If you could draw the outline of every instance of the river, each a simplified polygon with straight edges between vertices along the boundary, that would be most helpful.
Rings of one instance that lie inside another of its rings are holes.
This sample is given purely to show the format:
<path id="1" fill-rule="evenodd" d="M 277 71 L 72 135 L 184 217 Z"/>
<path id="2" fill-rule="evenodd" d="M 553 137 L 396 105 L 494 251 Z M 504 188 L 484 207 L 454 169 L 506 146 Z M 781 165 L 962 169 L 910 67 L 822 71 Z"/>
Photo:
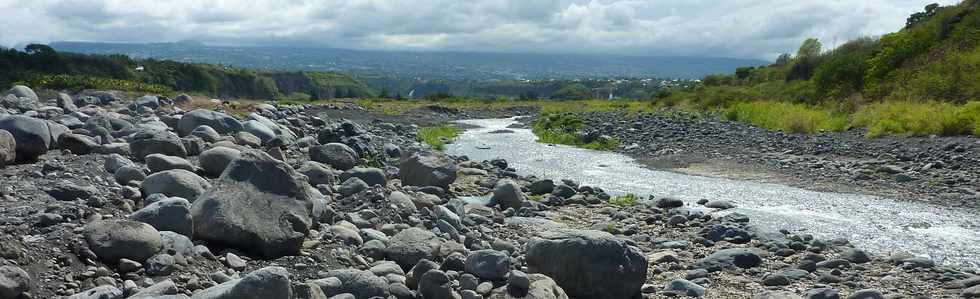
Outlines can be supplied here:
<path id="1" fill-rule="evenodd" d="M 460 120 L 460 122 L 478 127 L 465 131 L 453 144 L 447 145 L 446 152 L 457 155 L 465 155 L 476 161 L 504 158 L 522 175 L 532 174 L 542 178 L 574 180 L 584 185 L 600 187 L 613 195 L 629 193 L 680 198 L 693 207 L 699 199 L 725 200 L 735 203 L 737 208 L 722 213 L 738 212 L 748 215 L 753 223 L 772 230 L 785 229 L 795 232 L 809 233 L 824 239 L 840 237 L 846 238 L 859 247 L 881 256 L 902 252 L 931 258 L 941 264 L 980 268 L 980 211 L 937 206 L 923 203 L 903 201 L 869 195 L 817 192 L 781 185 L 690 175 L 647 169 L 626 155 L 538 143 L 531 130 L 506 128 L 517 121 L 510 119 Z M 510 133 L 494 132 L 508 129 Z"/>

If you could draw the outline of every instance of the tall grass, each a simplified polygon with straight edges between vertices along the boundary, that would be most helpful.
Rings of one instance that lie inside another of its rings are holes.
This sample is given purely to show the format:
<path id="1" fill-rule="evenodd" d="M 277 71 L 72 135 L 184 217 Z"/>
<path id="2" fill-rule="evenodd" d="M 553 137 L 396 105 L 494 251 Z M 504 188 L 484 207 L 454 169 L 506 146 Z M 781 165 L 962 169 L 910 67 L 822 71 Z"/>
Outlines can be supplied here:
<path id="1" fill-rule="evenodd" d="M 867 136 L 872 138 L 888 135 L 905 135 L 916 136 L 939 135 L 947 136 L 952 135 L 980 135 L 980 101 L 974 101 L 960 106 L 947 103 L 933 102 L 906 102 L 892 101 L 872 104 L 863 108 L 854 115 L 853 124 L 868 128 Z"/>
<path id="2" fill-rule="evenodd" d="M 832 111 L 834 110 L 800 104 L 780 102 L 756 101 L 735 104 L 725 110 L 724 117 L 729 120 L 744 122 L 772 130 L 794 133 L 812 134 L 817 132 L 842 131 L 848 129 L 848 117 L 844 114 Z"/>
<path id="3" fill-rule="evenodd" d="M 584 123 L 578 117 L 571 113 L 550 114 L 546 113 L 542 113 L 537 121 L 533 124 L 532 131 L 538 138 L 538 142 L 556 144 L 572 145 L 577 147 L 595 150 L 611 150 L 617 148 L 620 144 L 619 140 L 613 138 L 594 140 L 582 140 L 578 133 L 584 127 Z"/>
<path id="4" fill-rule="evenodd" d="M 443 125 L 428 127 L 424 127 L 420 129 L 417 135 L 418 140 L 429 145 L 434 149 L 439 150 L 444 150 L 447 141 L 455 139 L 463 130 L 459 128 L 448 124 L 447 125 Z"/>

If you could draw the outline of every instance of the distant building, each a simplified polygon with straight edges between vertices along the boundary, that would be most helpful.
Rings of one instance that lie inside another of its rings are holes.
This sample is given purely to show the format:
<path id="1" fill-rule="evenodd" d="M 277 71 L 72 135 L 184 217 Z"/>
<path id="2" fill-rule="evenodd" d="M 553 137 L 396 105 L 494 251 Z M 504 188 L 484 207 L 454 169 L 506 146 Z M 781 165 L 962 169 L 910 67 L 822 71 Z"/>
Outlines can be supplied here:
<path id="1" fill-rule="evenodd" d="M 145 70 L 144 66 L 137 66 L 135 69 L 135 71 L 143 71 Z"/>

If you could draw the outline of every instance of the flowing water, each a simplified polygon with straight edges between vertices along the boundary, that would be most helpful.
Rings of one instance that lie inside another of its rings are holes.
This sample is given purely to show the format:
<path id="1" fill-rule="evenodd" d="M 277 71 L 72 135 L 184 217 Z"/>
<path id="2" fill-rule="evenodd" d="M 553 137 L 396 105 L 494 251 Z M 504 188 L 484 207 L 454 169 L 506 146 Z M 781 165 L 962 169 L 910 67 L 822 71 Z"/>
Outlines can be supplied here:
<path id="1" fill-rule="evenodd" d="M 503 158 L 521 174 L 532 174 L 542 178 L 575 180 L 585 185 L 601 187 L 612 195 L 631 193 L 642 195 L 668 196 L 681 199 L 693 207 L 698 199 L 727 200 L 736 204 L 734 211 L 748 215 L 753 223 L 773 230 L 785 228 L 795 232 L 803 231 L 825 239 L 840 237 L 848 239 L 857 246 L 880 256 L 903 252 L 931 258 L 942 264 L 980 268 L 980 211 L 945 207 L 866 195 L 818 192 L 780 185 L 688 175 L 645 168 L 631 158 L 621 154 L 588 150 L 565 146 L 553 146 L 537 143 L 534 134 L 527 129 L 509 129 L 508 125 L 515 123 L 513 119 L 462 120 L 461 123 L 478 126 L 464 132 L 455 143 L 446 146 L 447 153 L 466 156 L 478 161 Z M 511 133 L 500 133 L 508 129 Z"/>

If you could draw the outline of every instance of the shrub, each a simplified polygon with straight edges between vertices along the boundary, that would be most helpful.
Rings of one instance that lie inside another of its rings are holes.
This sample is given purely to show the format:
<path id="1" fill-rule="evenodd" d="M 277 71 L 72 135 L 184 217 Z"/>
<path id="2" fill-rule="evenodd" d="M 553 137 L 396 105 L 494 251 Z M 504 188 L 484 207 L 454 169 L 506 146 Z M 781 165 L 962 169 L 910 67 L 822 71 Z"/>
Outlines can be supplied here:
<path id="1" fill-rule="evenodd" d="M 610 204 L 623 207 L 626 206 L 632 206 L 637 204 L 640 198 L 636 194 L 628 193 L 630 194 L 621 195 L 610 199 L 609 202 Z"/>
<path id="2" fill-rule="evenodd" d="M 571 113 L 551 114 L 542 113 L 532 127 L 532 131 L 538 138 L 538 142 L 556 144 L 570 145 L 588 149 L 599 150 L 610 150 L 618 147 L 620 143 L 617 139 L 613 138 L 593 140 L 582 140 L 578 133 L 584 127 L 584 123 L 577 117 Z"/>
<path id="3" fill-rule="evenodd" d="M 462 131 L 461 129 L 451 125 L 438 125 L 440 126 L 424 127 L 420 129 L 417 135 L 418 140 L 429 145 L 434 149 L 438 150 L 442 150 L 445 148 L 446 140 L 452 140 L 458 137 L 458 136 Z"/>

